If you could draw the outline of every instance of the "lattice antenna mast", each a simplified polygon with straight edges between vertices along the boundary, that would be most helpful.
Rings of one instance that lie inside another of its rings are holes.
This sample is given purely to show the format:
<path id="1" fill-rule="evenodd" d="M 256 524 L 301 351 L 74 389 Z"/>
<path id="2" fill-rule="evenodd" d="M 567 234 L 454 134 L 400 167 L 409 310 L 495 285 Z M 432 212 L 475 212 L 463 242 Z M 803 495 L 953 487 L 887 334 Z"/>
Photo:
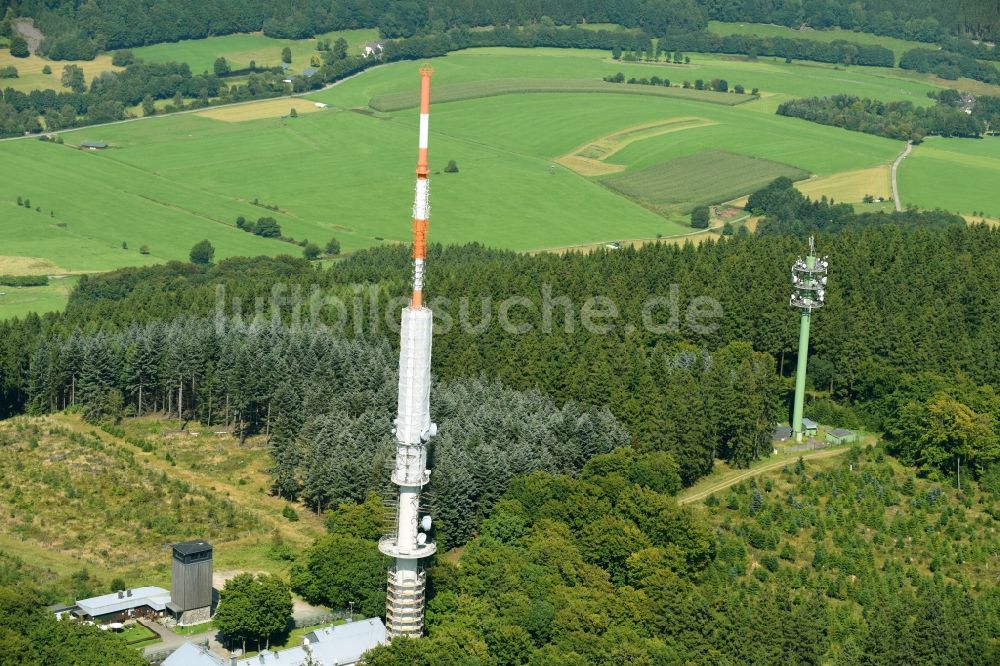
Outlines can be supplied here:
<path id="1" fill-rule="evenodd" d="M 436 547 L 427 537 L 432 523 L 429 515 L 420 516 L 420 491 L 429 482 L 430 472 L 427 468 L 427 444 L 437 431 L 436 424 L 431 422 L 429 402 L 432 328 L 432 311 L 423 306 L 424 273 L 426 254 L 426 236 L 429 222 L 428 143 L 431 67 L 420 69 L 421 93 L 419 142 L 416 189 L 413 210 L 413 290 L 411 304 L 402 311 L 399 368 L 398 409 L 394 432 L 397 442 L 396 456 L 391 479 L 399 488 L 394 531 L 380 539 L 380 551 L 395 560 L 388 573 L 386 625 L 390 638 L 401 636 L 418 637 L 423 631 L 426 576 L 420 562 L 436 552 Z"/>
<path id="2" fill-rule="evenodd" d="M 791 306 L 800 310 L 800 330 L 793 412 L 792 429 L 796 441 L 801 442 L 803 438 L 803 411 L 809 344 L 810 325 L 812 311 L 824 306 L 827 281 L 828 260 L 827 256 L 821 259 L 816 256 L 814 237 L 809 238 L 809 253 L 805 258 L 799 257 L 793 265 L 791 275 L 793 292 L 790 301 Z"/>

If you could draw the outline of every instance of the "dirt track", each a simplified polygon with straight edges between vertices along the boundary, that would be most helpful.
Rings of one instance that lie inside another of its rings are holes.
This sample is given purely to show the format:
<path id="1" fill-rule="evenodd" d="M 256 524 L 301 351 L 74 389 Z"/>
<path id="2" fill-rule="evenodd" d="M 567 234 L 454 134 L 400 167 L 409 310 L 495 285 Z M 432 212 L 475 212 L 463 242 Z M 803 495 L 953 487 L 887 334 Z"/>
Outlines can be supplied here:
<path id="1" fill-rule="evenodd" d="M 912 142 L 907 142 L 905 150 L 896 159 L 892 166 L 891 174 L 892 194 L 896 211 L 902 211 L 901 200 L 897 180 L 897 170 L 903 160 L 911 153 L 913 146 Z"/>
<path id="2" fill-rule="evenodd" d="M 679 498 L 678 503 L 685 504 L 695 502 L 749 478 L 757 476 L 765 472 L 779 469 L 793 461 L 789 459 L 784 459 L 755 468 L 747 470 L 730 478 L 721 481 L 707 488 L 687 497 Z M 805 460 L 824 458 L 836 456 L 848 451 L 850 447 L 823 449 L 800 457 Z"/>

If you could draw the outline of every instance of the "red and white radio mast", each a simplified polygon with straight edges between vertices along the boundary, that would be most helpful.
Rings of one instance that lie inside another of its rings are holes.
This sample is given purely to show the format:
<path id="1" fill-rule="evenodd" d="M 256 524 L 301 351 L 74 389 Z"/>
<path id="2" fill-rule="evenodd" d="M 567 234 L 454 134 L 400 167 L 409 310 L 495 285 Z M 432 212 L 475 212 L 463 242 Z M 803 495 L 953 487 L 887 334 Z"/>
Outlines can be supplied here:
<path id="1" fill-rule="evenodd" d="M 413 289 L 411 305 L 402 311 L 399 368 L 398 409 L 394 432 L 397 442 L 396 459 L 391 479 L 399 488 L 395 532 L 383 537 L 379 544 L 380 551 L 395 560 L 388 573 L 386 625 L 390 638 L 398 636 L 421 636 L 423 629 L 426 577 L 420 561 L 436 552 L 436 546 L 426 537 L 432 523 L 429 515 L 420 516 L 419 498 L 422 487 L 429 482 L 430 472 L 427 468 L 427 443 L 436 433 L 436 424 L 431 422 L 429 401 L 432 330 L 432 311 L 422 305 L 427 232 L 429 220 L 428 143 L 431 67 L 421 67 L 421 90 L 419 144 L 415 198 L 413 209 Z"/>

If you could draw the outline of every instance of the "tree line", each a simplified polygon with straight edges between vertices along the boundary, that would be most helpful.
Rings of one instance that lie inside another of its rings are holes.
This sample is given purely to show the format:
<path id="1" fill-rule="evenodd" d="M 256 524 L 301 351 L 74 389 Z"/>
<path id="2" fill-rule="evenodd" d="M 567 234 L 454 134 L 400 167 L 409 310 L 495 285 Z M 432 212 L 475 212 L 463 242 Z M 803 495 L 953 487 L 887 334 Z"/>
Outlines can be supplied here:
<path id="1" fill-rule="evenodd" d="M 127 645 L 125 640 L 111 632 L 102 631 L 96 626 L 88 626 L 81 622 L 57 621 L 54 615 L 40 605 L 32 585 L 20 579 L 4 581 L 0 586 L 0 632 L 5 650 L 4 663 L 13 666 L 31 666 L 39 664 L 73 663 L 82 666 L 103 666 L 109 664 L 120 666 L 143 666 L 147 663 L 139 650 Z"/>
<path id="2" fill-rule="evenodd" d="M 1000 22 L 990 15 L 988 2 L 963 2 L 944 5 L 927 0 L 864 0 L 857 2 L 842 0 L 816 0 L 808 2 L 801 0 L 763 0 L 759 2 L 742 2 L 738 0 L 699 0 L 713 20 L 737 22 L 771 23 L 794 28 L 805 26 L 815 29 L 839 28 L 916 41 L 934 42 L 951 30 L 957 33 L 970 32 L 979 36 L 994 34 Z"/>
<path id="3" fill-rule="evenodd" d="M 834 202 L 823 197 L 819 200 L 811 200 L 796 189 L 794 184 L 788 177 L 781 177 L 749 196 L 745 209 L 755 215 L 765 217 L 758 223 L 757 232 L 758 236 L 783 235 L 792 235 L 804 240 L 816 234 L 837 234 L 847 231 L 859 232 L 871 228 L 892 227 L 905 232 L 918 229 L 940 231 L 964 228 L 967 224 L 962 216 L 938 210 L 934 211 L 909 210 L 897 213 L 873 212 L 856 214 L 852 205 Z"/>
<path id="4" fill-rule="evenodd" d="M 901 101 L 887 102 L 845 94 L 831 96 L 795 99 L 781 103 L 776 111 L 778 115 L 800 118 L 809 121 L 904 141 L 920 142 L 927 136 L 979 138 L 988 128 L 987 122 L 977 114 L 968 114 L 962 109 L 942 102 L 930 107 L 917 106 L 912 101 Z M 993 106 L 985 102 L 982 108 L 987 109 Z"/>
<path id="5" fill-rule="evenodd" d="M 989 0 L 971 0 L 943 5 L 925 0 L 866 0 L 857 3 L 844 0 L 787 1 L 771 0 L 749 3 L 727 0 L 623 0 L 582 4 L 566 0 L 543 3 L 510 3 L 499 0 L 424 0 L 420 1 L 364 0 L 300 0 L 278 3 L 253 0 L 249 2 L 176 0 L 166 3 L 143 0 L 114 1 L 99 0 L 81 5 L 74 1 L 6 0 L 0 8 L 11 7 L 12 15 L 32 16 L 51 42 L 42 49 L 51 50 L 57 45 L 81 49 L 88 45 L 101 50 L 243 32 L 263 31 L 270 36 L 299 39 L 334 30 L 379 27 L 387 38 L 452 28 L 537 23 L 547 16 L 560 26 L 578 23 L 612 23 L 645 29 L 651 34 L 662 34 L 665 21 L 675 23 L 681 30 L 703 27 L 708 19 L 738 22 L 774 23 L 791 27 L 807 25 L 816 29 L 841 28 L 932 43 L 953 32 L 987 40 L 995 36 L 1000 20 Z"/>
<path id="6" fill-rule="evenodd" d="M 553 23 L 537 23 L 518 28 L 503 25 L 483 30 L 454 28 L 446 32 L 430 32 L 387 41 L 380 59 L 348 55 L 341 48 L 321 51 L 322 64 L 311 77 L 294 76 L 290 91 L 299 93 L 320 88 L 383 62 L 432 58 L 466 48 L 501 46 L 517 48 L 543 47 L 601 49 L 618 53 L 654 53 L 673 49 L 675 61 L 684 50 L 746 54 L 750 57 L 773 55 L 835 63 L 894 66 L 893 53 L 884 47 L 839 41 L 828 43 L 805 39 L 763 38 L 740 35 L 722 37 L 691 27 L 692 32 L 678 31 L 668 25 L 654 25 L 655 32 L 592 30 L 575 27 L 558 27 Z M 233 72 L 192 74 L 188 65 L 175 63 L 155 64 L 134 60 L 121 72 L 105 72 L 93 78 L 87 90 L 82 71 L 74 66 L 64 73 L 64 83 L 74 88 L 72 93 L 40 90 L 24 93 L 7 87 L 0 98 L 0 136 L 13 136 L 37 132 L 53 130 L 125 119 L 127 107 L 141 104 L 145 115 L 157 114 L 155 100 L 172 99 L 165 111 L 274 97 L 290 93 L 281 68 L 259 70 L 252 64 L 246 83 L 226 86 L 225 79 Z M 650 34 L 666 34 L 654 49 Z"/>
<path id="7" fill-rule="evenodd" d="M 973 57 L 944 50 L 936 50 L 919 48 L 907 51 L 902 56 L 899 64 L 900 68 L 918 71 L 924 73 L 932 73 L 944 79 L 954 80 L 961 77 L 965 77 L 991 84 L 1000 84 L 1000 69 L 988 62 L 980 62 Z"/>
<path id="8" fill-rule="evenodd" d="M 127 107 L 159 99 L 182 100 L 186 98 L 201 98 L 206 104 L 210 97 L 217 97 L 227 87 L 213 74 L 193 75 L 186 63 L 149 63 L 138 61 L 119 72 L 103 72 L 92 79 L 88 88 L 85 84 L 82 70 L 75 66 L 67 66 L 62 81 L 73 88 L 71 92 L 57 92 L 51 89 L 36 90 L 26 93 L 10 88 L 4 89 L 0 98 L 0 136 L 10 136 L 43 131 L 40 119 L 44 119 L 46 130 L 57 130 L 83 125 L 115 121 L 125 118 Z"/>
<path id="9" fill-rule="evenodd" d="M 0 136 L 14 136 L 44 131 L 53 130 L 120 120 L 127 116 L 126 108 L 141 103 L 146 116 L 157 113 L 154 100 L 170 99 L 165 112 L 286 95 L 290 92 L 285 73 L 279 68 L 260 70 L 253 65 L 245 83 L 227 86 L 225 78 L 214 73 L 192 74 L 188 65 L 181 63 L 149 63 L 136 59 L 121 72 L 103 72 L 92 80 L 88 89 L 81 69 L 72 65 L 64 73 L 64 83 L 73 87 L 73 91 L 36 90 L 26 93 L 7 87 L 0 97 Z M 304 92 L 350 76 L 380 63 L 436 57 L 455 50 L 483 46 L 590 48 L 609 49 L 616 45 L 634 47 L 642 41 L 637 34 L 535 26 L 524 30 L 502 28 L 480 31 L 457 30 L 450 33 L 393 40 L 386 42 L 381 59 L 345 55 L 342 50 L 334 49 L 321 52 L 323 63 L 311 77 L 296 76 L 291 86 L 291 92 Z"/>
<path id="10" fill-rule="evenodd" d="M 153 0 L 95 0 L 82 6 L 73 0 L 40 3 L 36 0 L 16 0 L 3 4 L 12 6 L 13 15 L 32 16 L 46 37 L 41 46 L 41 52 L 51 58 L 71 56 L 91 60 L 98 51 L 227 34 L 263 31 L 266 35 L 279 38 L 300 39 L 331 31 L 361 28 L 378 28 L 385 39 L 444 32 L 456 28 L 537 24 L 546 16 L 558 25 L 608 22 L 645 29 L 651 34 L 660 34 L 669 22 L 684 29 L 708 25 L 705 11 L 691 0 L 682 0 L 666 3 L 659 0 L 626 0 L 616 3 L 595 3 L 584 6 L 570 0 L 558 0 L 541 5 L 487 0 L 464 1 L 456 0 L 395 1 L 391 0 L 300 0 L 278 3 L 261 0 L 238 2 L 231 0 L 172 0 L 166 3 Z"/>
<path id="11" fill-rule="evenodd" d="M 959 372 L 974 376 L 980 384 L 998 385 L 997 322 L 982 314 L 1000 307 L 997 293 L 988 287 L 1000 265 L 1000 232 L 981 226 L 967 228 L 946 214 L 858 216 L 828 202 L 781 201 L 758 235 L 685 246 L 663 244 L 586 254 L 524 256 L 475 246 L 430 249 L 428 291 L 439 319 L 454 324 L 435 341 L 434 370 L 443 381 L 484 375 L 520 390 L 539 389 L 561 405 L 569 401 L 610 408 L 640 450 L 671 452 L 686 484 L 706 473 L 717 456 L 742 466 L 768 452 L 768 431 L 783 415 L 797 341 L 797 319 L 787 305 L 787 268 L 803 250 L 804 234 L 819 231 L 819 248 L 832 259 L 828 306 L 815 318 L 810 363 L 811 386 L 824 394 L 812 405 L 836 417 L 884 431 L 883 404 L 902 376 L 929 373 L 948 386 Z M 343 320 L 345 336 L 396 340 L 384 317 L 393 295 L 406 293 L 411 265 L 408 251 L 401 247 L 361 251 L 323 272 L 293 258 L 228 260 L 204 268 L 178 263 L 83 278 L 63 314 L 0 323 L 3 413 L 20 412 L 41 394 L 30 389 L 31 355 L 42 337 L 65 337 L 78 328 L 93 332 L 100 322 L 121 328 L 190 312 L 208 316 L 214 308 L 217 284 L 225 286 L 228 311 L 238 298 L 240 315 L 253 316 L 256 301 L 268 304 L 275 281 L 308 295 L 313 285 L 349 304 L 346 313 L 318 312 L 319 321 Z M 591 294 L 605 295 L 620 313 L 607 332 L 588 332 L 576 311 Z M 686 326 L 686 307 L 700 295 L 716 299 L 724 314 L 709 335 Z M 532 329 L 515 336 L 504 330 L 495 314 L 497 305 L 514 294 L 531 304 L 516 309 L 516 322 Z M 237 432 L 266 430 L 266 404 L 256 402 L 239 411 L 231 403 L 229 419 L 245 414 Z M 156 409 L 175 412 L 180 401 L 190 413 L 191 389 L 186 385 L 178 402 L 176 385 L 153 401 Z M 61 407 L 66 401 L 64 380 L 59 391 L 37 404 L 44 409 Z M 772 219 L 792 215 L 788 236 Z M 645 319 L 644 309 L 652 296 L 661 298 Z M 215 420 L 224 408 L 215 397 L 212 408 Z M 311 317 L 308 300 L 301 315 Z"/>
<path id="12" fill-rule="evenodd" d="M 724 36 L 705 31 L 695 31 L 687 33 L 667 34 L 666 43 L 669 48 L 685 51 L 716 53 L 743 54 L 754 58 L 758 56 L 775 56 L 793 60 L 806 60 L 837 64 L 893 67 L 895 63 L 894 52 L 883 46 L 839 40 L 827 42 L 805 38 L 759 37 L 755 35 L 732 35 Z"/>
<path id="13" fill-rule="evenodd" d="M 210 427 L 228 428 L 243 442 L 249 435 L 266 434 L 274 462 L 271 472 L 274 492 L 289 499 L 300 499 L 319 514 L 338 503 L 361 501 L 369 492 L 392 493 L 387 476 L 396 450 L 391 433 L 397 387 L 397 357 L 388 344 L 345 340 L 320 327 L 276 327 L 256 324 L 236 325 L 219 332 L 217 320 L 185 318 L 144 324 L 39 340 L 29 367 L 29 412 L 42 413 L 77 406 L 90 421 L 103 422 L 155 412 L 183 421 L 194 418 Z M 628 443 L 628 435 L 606 409 L 567 402 L 560 407 L 536 391 L 518 392 L 494 382 L 458 380 L 434 386 L 433 415 L 440 425 L 431 460 L 435 481 L 430 500 L 439 523 L 439 537 L 445 544 L 460 545 L 471 536 L 477 517 L 488 511 L 513 478 L 537 470 L 573 473 L 594 455 Z"/>

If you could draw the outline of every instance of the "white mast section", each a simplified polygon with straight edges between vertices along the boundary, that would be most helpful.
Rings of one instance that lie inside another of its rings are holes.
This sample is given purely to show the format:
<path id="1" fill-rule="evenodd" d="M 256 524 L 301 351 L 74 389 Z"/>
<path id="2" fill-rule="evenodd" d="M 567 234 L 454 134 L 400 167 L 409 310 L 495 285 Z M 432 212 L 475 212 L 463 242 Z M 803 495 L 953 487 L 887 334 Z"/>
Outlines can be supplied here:
<path id="1" fill-rule="evenodd" d="M 402 310 L 397 415 L 394 432 L 397 442 L 396 457 L 391 479 L 399 488 L 395 533 L 383 537 L 378 545 L 382 553 L 395 559 L 388 573 L 386 626 L 390 637 L 402 636 L 419 637 L 423 631 L 426 576 L 419 562 L 437 551 L 425 532 L 431 528 L 429 516 L 420 517 L 420 492 L 431 476 L 427 466 L 427 441 L 436 434 L 436 425 L 431 422 L 429 398 L 433 317 L 430 309 L 423 306 L 424 266 L 426 255 L 426 235 L 429 219 L 427 149 L 431 69 L 421 68 L 421 106 L 417 179 L 413 212 L 414 250 L 413 294 L 410 306 Z"/>

